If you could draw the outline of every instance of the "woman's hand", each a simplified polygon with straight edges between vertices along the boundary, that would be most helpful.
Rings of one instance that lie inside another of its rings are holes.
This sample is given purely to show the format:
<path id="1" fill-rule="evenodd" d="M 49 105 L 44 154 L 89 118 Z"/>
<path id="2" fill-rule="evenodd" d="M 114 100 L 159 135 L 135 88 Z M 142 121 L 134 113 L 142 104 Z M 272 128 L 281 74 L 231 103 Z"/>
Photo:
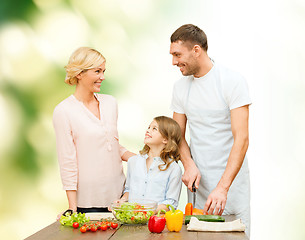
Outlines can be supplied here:
<path id="1" fill-rule="evenodd" d="M 58 214 L 56 220 L 59 221 L 62 215 L 66 212 L 70 210 L 71 212 L 72 210 L 72 213 L 77 211 L 76 207 L 75 209 L 70 209 L 70 208 L 66 210 L 61 212 L 61 213 Z"/>
<path id="2" fill-rule="evenodd" d="M 62 215 L 65 211 L 63 211 L 57 215 L 56 221 L 59 221 Z"/>
<path id="3" fill-rule="evenodd" d="M 122 155 L 121 159 L 124 161 L 128 161 L 129 158 L 137 154 L 134 153 L 129 151 L 127 151 Z"/>

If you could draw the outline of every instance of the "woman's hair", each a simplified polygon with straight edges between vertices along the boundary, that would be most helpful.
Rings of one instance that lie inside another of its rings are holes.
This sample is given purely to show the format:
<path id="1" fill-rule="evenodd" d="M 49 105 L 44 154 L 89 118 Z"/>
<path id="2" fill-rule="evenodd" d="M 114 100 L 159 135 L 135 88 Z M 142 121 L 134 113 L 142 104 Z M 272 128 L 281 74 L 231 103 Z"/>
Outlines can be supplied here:
<path id="1" fill-rule="evenodd" d="M 164 163 L 164 165 L 160 165 L 158 166 L 161 171 L 165 171 L 170 165 L 173 161 L 177 161 L 180 160 L 179 146 L 181 141 L 182 136 L 181 135 L 181 130 L 179 125 L 176 121 L 171 118 L 164 116 L 159 116 L 153 119 L 157 122 L 159 129 L 159 131 L 163 137 L 167 139 L 167 142 L 163 150 L 161 151 L 160 156 Z M 140 152 L 143 155 L 148 153 L 150 149 L 150 147 L 146 144 Z"/>
<path id="2" fill-rule="evenodd" d="M 65 67 L 66 73 L 65 83 L 66 83 L 70 85 L 76 85 L 78 82 L 77 75 L 83 71 L 85 71 L 89 69 L 95 68 L 99 66 L 106 61 L 106 60 L 102 54 L 96 50 L 92 48 L 86 47 L 81 47 L 76 50 L 71 55 L 68 63 Z"/>

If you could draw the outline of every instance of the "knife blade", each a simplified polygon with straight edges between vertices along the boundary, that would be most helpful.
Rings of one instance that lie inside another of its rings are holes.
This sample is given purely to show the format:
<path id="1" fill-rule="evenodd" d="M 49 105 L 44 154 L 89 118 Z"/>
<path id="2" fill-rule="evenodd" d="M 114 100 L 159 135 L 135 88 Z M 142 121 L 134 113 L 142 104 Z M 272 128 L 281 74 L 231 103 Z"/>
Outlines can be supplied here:
<path id="1" fill-rule="evenodd" d="M 195 208 L 196 200 L 196 192 L 195 181 L 192 186 L 193 196 L 193 208 Z"/>

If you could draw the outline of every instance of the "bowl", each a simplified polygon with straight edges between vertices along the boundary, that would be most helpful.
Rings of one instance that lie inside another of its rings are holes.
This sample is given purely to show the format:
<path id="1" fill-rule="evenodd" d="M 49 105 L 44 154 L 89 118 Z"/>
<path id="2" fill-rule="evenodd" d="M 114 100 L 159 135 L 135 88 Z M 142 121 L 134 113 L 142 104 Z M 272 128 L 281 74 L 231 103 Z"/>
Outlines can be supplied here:
<path id="1" fill-rule="evenodd" d="M 118 221 L 123 224 L 135 225 L 146 224 L 151 216 L 155 213 L 154 212 L 157 208 L 157 202 L 152 200 L 138 199 L 133 199 L 132 201 L 116 202 L 112 203 L 111 208 L 113 214 Z"/>

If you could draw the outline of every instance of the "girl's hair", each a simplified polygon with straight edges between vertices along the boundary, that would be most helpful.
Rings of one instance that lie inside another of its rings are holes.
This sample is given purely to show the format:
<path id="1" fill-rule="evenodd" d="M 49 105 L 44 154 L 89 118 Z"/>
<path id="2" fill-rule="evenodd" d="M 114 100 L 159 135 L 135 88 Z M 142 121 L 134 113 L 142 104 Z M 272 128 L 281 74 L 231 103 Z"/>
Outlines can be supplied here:
<path id="1" fill-rule="evenodd" d="M 78 82 L 77 75 L 83 71 L 85 71 L 89 69 L 95 68 L 99 66 L 106 61 L 106 60 L 102 54 L 96 50 L 92 48 L 86 47 L 81 47 L 76 50 L 71 55 L 68 63 L 65 67 L 66 73 L 65 83 L 66 83 L 70 85 L 76 85 Z"/>
<path id="2" fill-rule="evenodd" d="M 167 143 L 162 151 L 161 150 L 160 157 L 164 163 L 164 165 L 160 165 L 158 166 L 161 171 L 165 171 L 170 165 L 173 161 L 177 161 L 180 160 L 179 146 L 181 141 L 182 136 L 181 135 L 181 130 L 179 125 L 176 121 L 171 118 L 164 116 L 159 116 L 153 119 L 157 122 L 159 129 L 159 131 L 163 137 L 167 139 Z M 150 147 L 146 144 L 140 152 L 143 155 L 148 153 L 150 149 Z"/>

